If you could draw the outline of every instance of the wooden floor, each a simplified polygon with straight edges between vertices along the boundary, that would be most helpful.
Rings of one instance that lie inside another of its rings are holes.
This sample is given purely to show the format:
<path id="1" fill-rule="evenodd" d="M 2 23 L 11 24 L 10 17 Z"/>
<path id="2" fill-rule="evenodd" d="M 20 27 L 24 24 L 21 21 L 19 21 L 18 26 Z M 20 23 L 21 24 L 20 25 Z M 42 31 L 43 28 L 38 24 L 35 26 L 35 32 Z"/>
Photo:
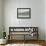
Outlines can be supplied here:
<path id="1" fill-rule="evenodd" d="M 11 46 L 13 45 L 11 44 L 38 44 L 44 46 L 46 46 L 46 42 L 43 40 L 8 40 L 7 44 L 3 45 L 0 45 L 1 46 L 8 46 L 9 43 Z"/>

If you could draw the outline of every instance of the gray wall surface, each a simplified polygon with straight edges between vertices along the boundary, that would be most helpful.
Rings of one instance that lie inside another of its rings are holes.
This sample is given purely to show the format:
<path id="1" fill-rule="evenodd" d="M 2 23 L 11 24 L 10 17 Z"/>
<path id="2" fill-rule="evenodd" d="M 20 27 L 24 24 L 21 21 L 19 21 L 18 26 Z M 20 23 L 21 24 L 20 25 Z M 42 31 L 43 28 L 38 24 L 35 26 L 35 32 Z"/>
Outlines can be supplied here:
<path id="1" fill-rule="evenodd" d="M 45 41 L 46 39 L 46 0 L 45 1 Z"/>
<path id="2" fill-rule="evenodd" d="M 2 0 L 0 0 L 0 38 L 2 38 Z"/>
<path id="3" fill-rule="evenodd" d="M 44 0 L 4 0 L 4 20 L 5 32 L 6 30 L 8 36 L 9 32 L 9 27 L 11 27 L 9 26 L 16 27 L 26 26 L 24 27 L 29 26 L 27 27 L 31 26 L 29 27 L 34 27 L 34 26 L 39 28 L 39 39 L 40 39 L 44 40 L 45 38 L 45 4 Z M 31 19 L 17 19 L 17 8 L 31 8 Z"/>

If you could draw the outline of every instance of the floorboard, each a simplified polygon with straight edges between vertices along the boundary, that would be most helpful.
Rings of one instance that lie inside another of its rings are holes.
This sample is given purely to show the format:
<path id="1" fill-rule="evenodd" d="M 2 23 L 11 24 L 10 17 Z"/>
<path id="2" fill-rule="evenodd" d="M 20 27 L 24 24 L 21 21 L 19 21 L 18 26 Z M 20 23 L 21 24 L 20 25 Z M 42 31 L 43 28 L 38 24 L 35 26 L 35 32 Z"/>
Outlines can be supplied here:
<path id="1" fill-rule="evenodd" d="M 1 46 L 46 46 L 46 42 L 43 40 L 8 40 L 7 44 L 3 45 L 0 45 Z"/>

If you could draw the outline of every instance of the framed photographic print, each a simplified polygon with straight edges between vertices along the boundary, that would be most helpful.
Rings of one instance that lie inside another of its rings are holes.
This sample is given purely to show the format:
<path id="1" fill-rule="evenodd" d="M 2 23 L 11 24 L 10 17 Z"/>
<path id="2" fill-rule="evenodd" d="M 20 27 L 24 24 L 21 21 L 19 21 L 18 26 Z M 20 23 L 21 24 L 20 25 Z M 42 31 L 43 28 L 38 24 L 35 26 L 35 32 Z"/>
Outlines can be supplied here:
<path id="1" fill-rule="evenodd" d="M 17 8 L 17 18 L 25 19 L 30 18 L 31 18 L 31 8 Z"/>

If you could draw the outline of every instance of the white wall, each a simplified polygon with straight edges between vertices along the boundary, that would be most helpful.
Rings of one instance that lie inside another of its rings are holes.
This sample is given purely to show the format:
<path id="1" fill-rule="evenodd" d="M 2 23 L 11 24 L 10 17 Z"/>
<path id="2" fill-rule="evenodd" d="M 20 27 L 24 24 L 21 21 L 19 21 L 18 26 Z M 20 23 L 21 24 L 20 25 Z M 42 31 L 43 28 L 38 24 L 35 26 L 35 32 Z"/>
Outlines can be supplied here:
<path id="1" fill-rule="evenodd" d="M 5 22 L 4 20 L 5 32 L 6 30 L 8 36 L 9 32 L 9 27 L 11 26 L 15 27 L 13 26 L 17 27 L 15 26 L 34 26 L 39 27 L 39 38 L 41 39 L 45 39 L 45 18 L 44 20 L 45 16 L 45 12 L 43 11 L 45 11 L 44 7 L 45 9 L 44 4 L 44 0 L 5 0 L 4 5 L 4 18 Z M 31 8 L 31 19 L 17 19 L 17 8 Z"/>

